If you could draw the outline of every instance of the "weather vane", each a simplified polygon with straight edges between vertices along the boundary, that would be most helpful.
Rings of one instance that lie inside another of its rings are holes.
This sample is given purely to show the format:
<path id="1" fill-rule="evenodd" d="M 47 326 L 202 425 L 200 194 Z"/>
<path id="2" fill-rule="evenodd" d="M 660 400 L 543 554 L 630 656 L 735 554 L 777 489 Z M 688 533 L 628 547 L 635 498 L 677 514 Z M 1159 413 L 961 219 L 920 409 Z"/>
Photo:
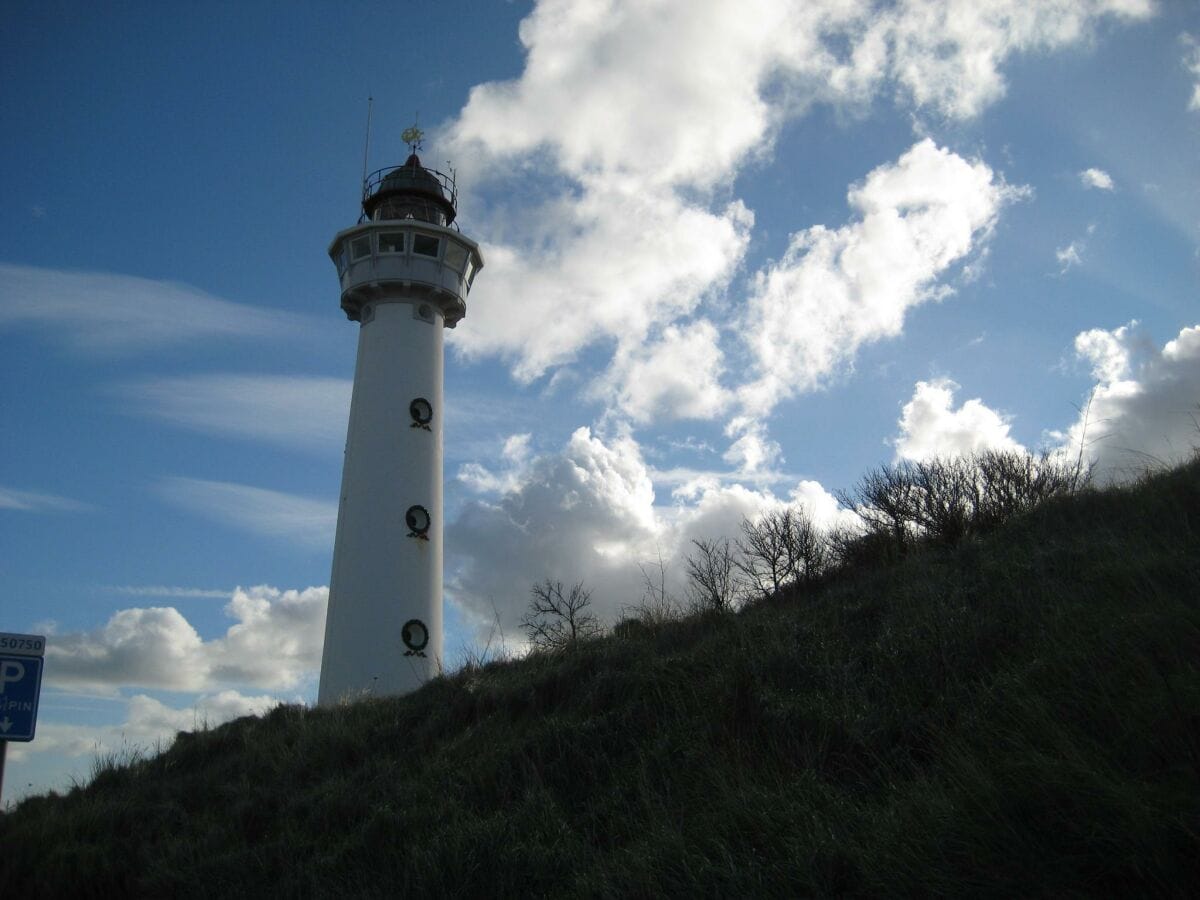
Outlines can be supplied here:
<path id="1" fill-rule="evenodd" d="M 401 136 L 403 141 L 408 144 L 412 153 L 415 153 L 421 149 L 421 143 L 424 133 L 415 122 L 414 125 L 404 130 Z"/>

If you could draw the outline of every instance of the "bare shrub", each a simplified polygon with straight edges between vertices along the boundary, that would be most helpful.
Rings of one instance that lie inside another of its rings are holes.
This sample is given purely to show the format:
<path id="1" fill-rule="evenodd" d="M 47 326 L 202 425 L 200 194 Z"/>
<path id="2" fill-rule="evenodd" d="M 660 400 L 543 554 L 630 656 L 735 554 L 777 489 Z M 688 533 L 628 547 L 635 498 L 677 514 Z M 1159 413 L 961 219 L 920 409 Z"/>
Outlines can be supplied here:
<path id="1" fill-rule="evenodd" d="M 667 567 L 660 550 L 656 564 L 638 564 L 643 584 L 643 593 L 638 603 L 623 610 L 626 616 L 626 620 L 635 619 L 647 627 L 654 628 L 682 617 L 684 612 L 683 604 L 667 589 Z"/>
<path id="2" fill-rule="evenodd" d="M 543 583 L 533 585 L 528 608 L 521 623 L 527 634 L 530 642 L 537 649 L 550 652 L 558 652 L 570 649 L 582 641 L 600 636 L 601 629 L 596 617 L 587 611 L 591 604 L 591 591 L 584 588 L 582 580 L 565 592 L 561 581 L 554 582 L 547 578 Z"/>
<path id="3" fill-rule="evenodd" d="M 688 598 L 693 609 L 720 612 L 728 611 L 733 608 L 741 592 L 738 566 L 734 547 L 726 537 L 719 540 L 693 540 L 694 551 L 686 558 L 688 578 Z"/>
<path id="4" fill-rule="evenodd" d="M 804 512 L 795 510 L 792 516 L 791 539 L 789 546 L 793 559 L 793 569 L 796 579 L 804 585 L 813 585 L 826 573 L 829 560 L 829 538 Z"/>
<path id="5" fill-rule="evenodd" d="M 1034 508 L 1052 497 L 1076 493 L 1091 485 L 1093 467 L 1079 459 L 1073 462 L 1045 453 L 1036 456 L 1015 452 L 989 451 L 977 455 L 974 460 L 981 486 L 980 503 L 975 515 L 981 528 L 994 527 Z"/>
<path id="6" fill-rule="evenodd" d="M 879 559 L 902 558 L 918 539 L 953 547 L 969 537 L 989 531 L 1055 496 L 1076 492 L 1090 483 L 1091 469 L 1046 453 L 1035 456 L 1024 452 L 989 450 L 966 456 L 902 462 L 868 472 L 851 491 L 837 493 L 839 501 L 856 512 L 864 527 L 864 534 L 872 536 L 868 542 L 848 534 L 837 537 L 842 565 L 853 556 L 867 555 Z M 885 541 L 891 544 L 891 552 L 880 552 Z"/>
<path id="7" fill-rule="evenodd" d="M 943 458 L 915 462 L 911 467 L 911 480 L 915 490 L 910 494 L 911 524 L 914 531 L 930 541 L 950 546 L 958 545 L 974 528 L 977 510 L 980 506 L 980 479 L 973 459 L 965 457 Z"/>
<path id="8" fill-rule="evenodd" d="M 864 525 L 865 533 L 881 536 L 891 542 L 895 556 L 903 556 L 914 540 L 914 509 L 918 490 L 912 464 L 906 462 L 893 466 L 884 466 L 870 471 L 849 491 L 838 491 L 835 495 L 842 505 L 853 510 Z"/>
<path id="9" fill-rule="evenodd" d="M 741 524 L 742 536 L 737 542 L 739 555 L 734 564 L 744 577 L 748 590 L 764 599 L 771 597 L 793 582 L 813 583 L 823 574 L 828 562 L 828 539 L 803 511 L 789 507 L 767 513 L 756 522 L 744 518 Z"/>

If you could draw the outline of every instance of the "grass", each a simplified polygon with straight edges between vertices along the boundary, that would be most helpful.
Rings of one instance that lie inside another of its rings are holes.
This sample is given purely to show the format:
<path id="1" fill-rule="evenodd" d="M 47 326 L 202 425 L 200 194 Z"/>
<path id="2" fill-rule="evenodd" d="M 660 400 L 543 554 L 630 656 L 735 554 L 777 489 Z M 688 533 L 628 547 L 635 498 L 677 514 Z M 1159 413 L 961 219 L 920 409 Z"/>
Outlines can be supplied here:
<path id="1" fill-rule="evenodd" d="M 579 896 L 1190 896 L 1200 870 L 1200 461 L 1131 486 L 1055 499 L 996 532 L 953 549 L 926 549 L 890 566 L 854 572 L 731 615 L 700 616 L 582 645 L 570 653 L 469 667 L 406 697 L 314 710 L 292 706 L 178 737 L 164 753 L 98 764 L 93 781 L 64 795 L 29 798 L 0 820 L 0 894 L 46 896 Z"/>

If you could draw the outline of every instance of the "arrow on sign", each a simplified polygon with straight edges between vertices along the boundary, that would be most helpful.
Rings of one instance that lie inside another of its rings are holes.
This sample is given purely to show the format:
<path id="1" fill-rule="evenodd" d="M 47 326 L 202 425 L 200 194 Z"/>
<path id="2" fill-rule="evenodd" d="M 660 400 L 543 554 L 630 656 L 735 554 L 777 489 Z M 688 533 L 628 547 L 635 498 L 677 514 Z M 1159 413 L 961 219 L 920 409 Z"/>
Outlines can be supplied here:
<path id="1" fill-rule="evenodd" d="M 6 716 L 3 720 L 0 720 L 0 730 L 4 733 L 8 733 L 13 724 L 11 720 Z"/>

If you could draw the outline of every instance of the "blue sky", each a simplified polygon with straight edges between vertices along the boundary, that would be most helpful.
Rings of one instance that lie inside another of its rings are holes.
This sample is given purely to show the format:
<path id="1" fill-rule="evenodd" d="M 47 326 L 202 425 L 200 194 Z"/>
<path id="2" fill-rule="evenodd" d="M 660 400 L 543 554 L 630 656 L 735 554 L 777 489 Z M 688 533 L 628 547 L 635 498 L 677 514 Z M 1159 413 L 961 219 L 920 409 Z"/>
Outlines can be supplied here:
<path id="1" fill-rule="evenodd" d="M 142 4 L 10 4 L 0 43 L 0 333 L 4 435 L 0 452 L 0 630 L 45 632 L 50 638 L 37 740 L 10 747 L 5 798 L 63 785 L 87 772 L 93 753 L 143 745 L 281 701 L 313 701 L 356 333 L 340 312 L 328 241 L 356 220 L 367 98 L 375 96 L 370 168 L 403 161 L 401 134 L 419 112 L 426 164 L 458 169 L 461 228 L 482 245 L 486 263 L 447 350 L 447 644 L 452 664 L 498 629 L 515 649 L 529 584 L 544 577 L 587 581 L 606 619 L 640 600 L 642 565 L 663 561 L 676 591 L 690 539 L 734 534 L 742 517 L 793 502 L 827 524 L 845 517 L 831 494 L 880 462 L 995 446 L 1077 452 L 1081 438 L 1104 479 L 1190 452 L 1200 394 L 1200 11 L 1189 2 L 1066 0 L 1051 7 L 998 0 L 821 3 L 579 0 L 570 3 Z"/>

